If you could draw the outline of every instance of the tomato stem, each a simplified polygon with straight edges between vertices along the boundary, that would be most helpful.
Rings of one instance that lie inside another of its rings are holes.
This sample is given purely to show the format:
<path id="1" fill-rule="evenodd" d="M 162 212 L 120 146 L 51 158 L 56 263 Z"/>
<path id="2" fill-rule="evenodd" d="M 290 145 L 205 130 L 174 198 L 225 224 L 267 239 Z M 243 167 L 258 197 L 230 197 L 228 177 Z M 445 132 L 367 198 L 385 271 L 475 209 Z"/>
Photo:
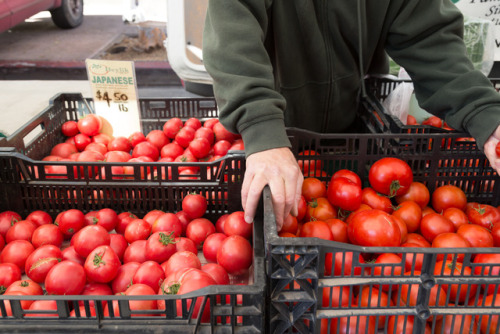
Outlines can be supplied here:
<path id="1" fill-rule="evenodd" d="M 162 232 L 159 233 L 159 239 L 160 243 L 166 246 L 170 244 L 174 244 L 176 243 L 175 238 L 173 235 L 174 232 L 173 231 L 168 234 L 168 235 Z"/>
<path id="2" fill-rule="evenodd" d="M 105 261 L 103 261 L 102 257 L 104 256 L 104 252 L 100 254 L 98 253 L 96 253 L 93 260 L 93 263 L 95 267 L 99 267 L 102 263 L 104 265 L 106 264 Z"/>
<path id="3" fill-rule="evenodd" d="M 401 186 L 399 180 L 394 180 L 391 182 L 390 189 L 389 198 L 395 197 L 397 193 Z"/>

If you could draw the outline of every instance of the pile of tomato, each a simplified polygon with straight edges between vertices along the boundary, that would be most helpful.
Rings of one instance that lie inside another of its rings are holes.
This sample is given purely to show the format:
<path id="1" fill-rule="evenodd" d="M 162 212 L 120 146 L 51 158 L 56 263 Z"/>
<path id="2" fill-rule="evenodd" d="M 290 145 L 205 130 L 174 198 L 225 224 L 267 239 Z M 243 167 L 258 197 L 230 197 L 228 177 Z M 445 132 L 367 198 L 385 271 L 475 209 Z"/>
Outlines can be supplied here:
<path id="1" fill-rule="evenodd" d="M 130 212 L 120 212 L 107 208 L 85 213 L 77 209 L 71 209 L 60 212 L 54 219 L 46 212 L 37 209 L 24 218 L 14 211 L 0 212 L 0 292 L 5 295 L 29 295 L 35 298 L 21 301 L 22 308 L 29 310 L 58 310 L 55 300 L 36 300 L 36 295 L 146 295 L 183 294 L 213 285 L 248 284 L 253 260 L 252 236 L 253 225 L 245 222 L 241 210 L 221 215 L 215 222 L 205 218 L 208 200 L 200 194 L 189 193 L 182 200 L 182 209 L 176 213 L 153 210 L 140 217 Z M 152 310 L 151 316 L 165 313 L 165 301 L 159 298 L 147 300 L 130 300 L 129 304 L 131 311 Z M 118 302 L 114 299 L 111 304 L 103 300 L 104 316 L 119 316 Z M 85 305 L 80 301 L 79 309 L 70 311 L 72 316 L 86 314 Z M 207 303 L 202 315 L 202 321 L 209 321 L 210 308 Z M 197 317 L 201 306 L 201 298 L 197 298 L 193 317 Z M 5 303 L 7 315 L 13 315 L 8 299 Z M 95 303 L 90 301 L 90 315 L 95 316 Z M 181 301 L 177 300 L 177 316 L 181 315 Z M 28 313 L 27 316 L 47 316 L 47 314 Z M 189 299 L 187 303 L 188 307 L 193 300 Z"/>
<path id="2" fill-rule="evenodd" d="M 442 249 L 494 247 L 500 246 L 500 207 L 468 201 L 464 191 L 455 185 L 440 185 L 431 193 L 424 183 L 414 181 L 412 170 L 406 162 L 394 157 L 386 157 L 372 163 L 368 171 L 368 186 L 363 186 L 360 177 L 355 173 L 346 169 L 338 170 L 330 177 L 324 172 L 321 160 L 298 160 L 305 176 L 298 216 L 288 215 L 279 233 L 280 237 L 312 237 L 370 247 L 385 247 L 436 248 L 437 259 L 434 275 L 472 276 L 477 275 L 496 276 L 500 274 L 500 248 L 498 253 L 475 254 L 472 258 L 473 263 L 479 265 L 472 269 L 463 263 L 464 254 L 447 253 Z M 416 306 L 419 284 L 386 285 L 361 287 L 353 300 L 349 300 L 349 286 L 339 286 L 323 289 L 323 307 L 361 307 Z M 446 285 L 434 285 L 428 305 L 444 306 L 447 301 L 455 305 L 477 305 L 500 306 L 500 293 L 494 285 L 476 284 Z M 375 263 L 366 274 L 373 276 L 420 276 L 424 253 L 389 253 L 359 253 L 359 263 Z M 332 319 L 330 326 L 332 334 L 340 322 L 340 328 L 356 333 L 356 327 L 370 329 L 367 333 L 376 333 L 376 325 L 390 333 L 412 332 L 413 318 L 401 316 L 375 317 L 358 317 Z M 489 333 L 487 328 L 496 329 L 499 316 L 475 318 L 471 315 L 449 316 L 441 317 L 435 324 L 440 329 L 445 327 L 444 333 L 453 333 L 464 323 L 464 332 L 480 328 L 482 333 Z M 353 266 L 353 252 L 326 253 L 324 276 L 351 275 L 361 275 L 363 268 Z M 317 152 L 308 151 L 301 154 L 313 159 Z M 326 332 L 327 320 L 323 319 L 323 331 Z M 322 175 L 317 177 L 307 175 Z"/>
<path id="3" fill-rule="evenodd" d="M 202 123 L 199 119 L 192 117 L 183 122 L 180 118 L 172 118 L 164 123 L 161 130 L 152 130 L 148 133 L 134 132 L 127 137 L 123 136 L 114 137 L 111 130 L 107 129 L 99 115 L 89 114 L 77 121 L 66 121 L 61 127 L 61 131 L 66 138 L 65 142 L 56 144 L 42 161 L 105 162 L 207 162 L 216 160 L 226 155 L 229 150 L 244 150 L 243 142 L 240 136 L 227 131 L 217 118 L 208 119 Z M 120 179 L 134 178 L 134 170 L 132 166 L 112 166 L 113 178 Z M 46 165 L 45 171 L 49 178 L 57 178 L 67 174 L 66 165 Z M 181 175 L 196 174 L 196 169 L 186 167 L 179 171 Z M 98 173 L 89 169 L 90 176 Z M 155 175 L 145 175 L 145 177 L 152 177 Z"/>

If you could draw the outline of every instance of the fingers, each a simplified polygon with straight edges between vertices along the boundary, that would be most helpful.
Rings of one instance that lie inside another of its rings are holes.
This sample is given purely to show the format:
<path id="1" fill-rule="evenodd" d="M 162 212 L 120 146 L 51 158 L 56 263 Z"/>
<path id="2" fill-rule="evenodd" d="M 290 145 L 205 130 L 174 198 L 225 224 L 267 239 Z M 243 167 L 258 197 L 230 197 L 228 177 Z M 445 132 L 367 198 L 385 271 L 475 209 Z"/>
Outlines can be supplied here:
<path id="1" fill-rule="evenodd" d="M 491 166 L 500 174 L 500 158 L 496 153 L 496 146 L 499 142 L 500 138 L 500 125 L 495 132 L 489 137 L 484 146 L 484 152 L 489 161 Z"/>

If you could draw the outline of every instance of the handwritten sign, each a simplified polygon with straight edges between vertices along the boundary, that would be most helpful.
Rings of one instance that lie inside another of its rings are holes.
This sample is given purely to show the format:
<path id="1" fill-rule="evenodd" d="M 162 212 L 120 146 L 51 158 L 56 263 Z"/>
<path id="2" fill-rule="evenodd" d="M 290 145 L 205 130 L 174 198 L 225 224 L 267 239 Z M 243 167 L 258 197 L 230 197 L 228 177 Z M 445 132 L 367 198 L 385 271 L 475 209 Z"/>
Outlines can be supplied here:
<path id="1" fill-rule="evenodd" d="M 127 137 L 134 132 L 141 131 L 139 107 L 137 96 L 137 89 L 134 65 L 132 61 L 119 61 L 87 59 L 86 64 L 87 72 L 92 91 L 96 114 L 104 118 L 108 123 L 103 132 L 115 136 L 123 136 Z"/>

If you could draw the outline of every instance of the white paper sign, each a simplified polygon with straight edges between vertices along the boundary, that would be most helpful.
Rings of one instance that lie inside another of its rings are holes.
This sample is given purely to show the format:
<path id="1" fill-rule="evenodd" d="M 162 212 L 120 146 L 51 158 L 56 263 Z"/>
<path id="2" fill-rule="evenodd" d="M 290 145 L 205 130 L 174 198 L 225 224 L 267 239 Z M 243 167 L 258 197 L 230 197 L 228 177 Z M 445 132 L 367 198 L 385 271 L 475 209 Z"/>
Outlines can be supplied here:
<path id="1" fill-rule="evenodd" d="M 141 131 L 139 107 L 134 65 L 132 61 L 122 61 L 106 60 L 86 59 L 87 72 L 92 91 L 96 114 L 104 118 L 112 129 L 112 134 L 114 137 L 123 136 L 127 137 L 134 132 Z M 109 128 L 105 133 L 110 134 Z"/>
<path id="2" fill-rule="evenodd" d="M 461 11 L 465 16 L 475 17 L 484 19 L 489 20 L 493 23 L 493 27 L 495 39 L 495 43 L 494 60 L 499 62 L 500 58 L 500 1 L 484 0 L 452 0 L 455 4 Z"/>

